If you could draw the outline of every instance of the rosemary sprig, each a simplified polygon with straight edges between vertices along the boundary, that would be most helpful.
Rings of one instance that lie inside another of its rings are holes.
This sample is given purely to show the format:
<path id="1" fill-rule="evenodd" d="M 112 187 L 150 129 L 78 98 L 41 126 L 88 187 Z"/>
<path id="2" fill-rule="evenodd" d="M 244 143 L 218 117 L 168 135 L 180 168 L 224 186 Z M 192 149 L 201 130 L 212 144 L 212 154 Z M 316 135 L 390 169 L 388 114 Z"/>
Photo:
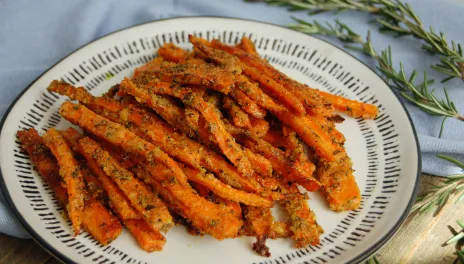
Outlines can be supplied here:
<path id="1" fill-rule="evenodd" d="M 410 5 L 397 0 L 262 0 L 271 5 L 288 6 L 290 11 L 311 10 L 310 14 L 332 11 L 339 12 L 350 10 L 372 13 L 378 16 L 376 20 L 380 26 L 380 31 L 393 33 L 399 36 L 411 35 L 426 42 L 421 46 L 424 51 L 434 54 L 438 54 L 441 63 L 431 66 L 434 70 L 442 73 L 448 76 L 441 82 L 445 82 L 456 77 L 464 80 L 464 59 L 462 45 L 453 41 L 450 44 L 442 32 L 437 33 L 431 26 L 429 30 L 426 30 L 421 20 L 414 11 Z"/>
<path id="2" fill-rule="evenodd" d="M 380 263 L 376 257 L 375 255 L 371 257 L 364 262 L 366 264 L 380 264 Z"/>
<path id="3" fill-rule="evenodd" d="M 459 202 L 464 201 L 464 174 L 457 174 L 446 177 L 446 180 L 439 185 L 433 187 L 432 191 L 423 196 L 417 198 L 411 212 L 416 212 L 420 213 L 428 211 L 434 208 L 438 208 L 439 211 L 448 201 L 451 196 L 453 196 L 456 198 L 455 203 Z M 448 161 L 456 165 L 464 170 L 464 163 L 457 160 L 448 156 L 442 155 L 436 155 L 440 158 Z"/>
<path id="4" fill-rule="evenodd" d="M 427 78 L 426 72 L 424 72 L 423 81 L 418 84 L 414 83 L 418 74 L 415 70 L 408 76 L 405 71 L 403 66 L 400 62 L 399 71 L 393 67 L 391 49 L 390 47 L 378 54 L 372 45 L 370 34 L 369 32 L 365 40 L 351 29 L 345 24 L 337 20 L 334 25 L 327 23 L 323 25 L 316 21 L 310 23 L 306 21 L 292 17 L 296 23 L 288 25 L 291 28 L 304 33 L 311 34 L 316 34 L 336 37 L 342 41 L 349 43 L 357 44 L 357 46 L 344 46 L 350 49 L 362 52 L 372 57 L 377 61 L 378 65 L 377 69 L 391 82 L 392 87 L 398 89 L 403 97 L 427 113 L 444 117 L 440 131 L 440 136 L 442 134 L 446 118 L 454 118 L 464 122 L 464 117 L 458 111 L 453 101 L 451 101 L 445 88 L 444 87 L 445 99 L 438 99 L 434 94 L 434 90 L 430 91 L 429 86 L 435 82 Z"/>
<path id="5" fill-rule="evenodd" d="M 460 242 L 460 241 L 464 241 L 464 221 L 458 220 L 457 221 L 458 225 L 461 227 L 461 231 L 457 233 L 451 238 L 447 241 L 446 240 L 445 245 L 454 244 L 456 244 Z M 456 252 L 457 258 L 455 262 L 454 263 L 458 262 L 464 264 L 464 249 L 461 250 L 457 249 Z"/>

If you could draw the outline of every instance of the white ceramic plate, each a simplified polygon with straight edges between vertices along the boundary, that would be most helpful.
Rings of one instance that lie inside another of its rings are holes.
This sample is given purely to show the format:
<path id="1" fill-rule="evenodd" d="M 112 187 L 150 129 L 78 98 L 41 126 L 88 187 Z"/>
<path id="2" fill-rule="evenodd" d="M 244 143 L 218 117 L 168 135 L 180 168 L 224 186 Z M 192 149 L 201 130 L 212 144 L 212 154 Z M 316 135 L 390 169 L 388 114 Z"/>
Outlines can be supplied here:
<path id="1" fill-rule="evenodd" d="M 383 80 L 365 65 L 343 51 L 325 41 L 278 26 L 257 22 L 227 18 L 205 17 L 185 17 L 151 22 L 115 32 L 83 46 L 56 64 L 36 80 L 15 100 L 2 121 L 0 161 L 2 176 L 2 190 L 15 213 L 36 241 L 64 262 L 95 263 L 305 263 L 357 263 L 370 256 L 392 236 L 404 220 L 414 200 L 417 188 L 420 163 L 417 139 L 409 117 L 401 103 Z M 348 119 L 338 127 L 346 136 L 346 147 L 349 155 L 353 160 L 356 178 L 362 192 L 361 209 L 342 213 L 331 212 L 319 193 L 311 193 L 309 202 L 325 232 L 322 236 L 321 245 L 296 250 L 289 239 L 269 240 L 272 257 L 266 259 L 257 255 L 250 249 L 254 238 L 242 238 L 217 241 L 207 236 L 202 238 L 189 235 L 183 227 L 175 227 L 167 235 L 167 244 L 162 252 L 150 253 L 143 252 L 126 230 L 110 246 L 101 246 L 86 233 L 72 238 L 70 224 L 59 214 L 63 209 L 58 206 L 50 189 L 32 168 L 29 158 L 21 153 L 15 134 L 18 129 L 33 127 L 42 132 L 51 127 L 65 128 L 70 124 L 61 118 L 56 111 L 65 99 L 45 91 L 52 79 L 61 79 L 76 85 L 82 85 L 98 95 L 131 74 L 135 68 L 153 58 L 158 47 L 167 42 L 173 42 L 182 47 L 190 47 L 187 35 L 192 34 L 209 39 L 218 38 L 227 43 L 236 43 L 244 35 L 251 37 L 260 53 L 274 65 L 292 77 L 311 86 L 348 97 L 377 105 L 381 112 L 376 120 Z"/>

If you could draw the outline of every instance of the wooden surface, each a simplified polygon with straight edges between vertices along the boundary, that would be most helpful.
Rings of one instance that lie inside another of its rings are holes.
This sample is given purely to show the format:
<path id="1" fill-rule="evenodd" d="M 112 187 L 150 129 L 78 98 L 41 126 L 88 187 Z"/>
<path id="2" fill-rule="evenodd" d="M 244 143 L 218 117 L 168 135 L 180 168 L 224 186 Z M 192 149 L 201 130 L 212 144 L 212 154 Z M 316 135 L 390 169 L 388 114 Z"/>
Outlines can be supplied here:
<path id="1" fill-rule="evenodd" d="M 452 235 L 450 228 L 459 229 L 456 220 L 460 219 L 464 219 L 464 204 L 449 204 L 437 215 L 433 218 L 433 213 L 415 216 L 411 215 L 406 221 L 397 233 L 377 254 L 378 259 L 382 264 L 393 263 L 453 263 L 455 257 L 453 253 L 455 250 L 454 246 L 443 246 L 444 242 L 449 239 Z M 26 240 L 15 238 L 0 234 L 0 263 L 17 264 L 56 264 L 60 263 L 50 255 L 32 240 Z M 421 193 L 427 192 L 435 184 L 443 179 L 437 177 L 423 175 L 421 185 Z"/>

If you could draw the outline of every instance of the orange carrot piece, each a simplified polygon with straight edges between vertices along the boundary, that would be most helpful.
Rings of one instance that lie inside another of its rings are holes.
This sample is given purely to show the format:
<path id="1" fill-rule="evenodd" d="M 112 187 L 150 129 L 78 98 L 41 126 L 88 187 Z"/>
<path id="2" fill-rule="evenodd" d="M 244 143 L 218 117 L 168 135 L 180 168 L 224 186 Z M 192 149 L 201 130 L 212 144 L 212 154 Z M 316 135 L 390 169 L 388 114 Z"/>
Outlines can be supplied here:
<path id="1" fill-rule="evenodd" d="M 203 40 L 199 38 L 189 35 L 189 41 L 193 44 L 194 48 L 204 56 L 209 59 L 218 64 L 228 72 L 235 74 L 241 74 L 242 70 L 239 63 L 239 60 L 235 57 L 221 50 L 212 48 L 205 44 Z"/>
<path id="2" fill-rule="evenodd" d="M 68 196 L 66 188 L 62 187 L 59 171 L 59 167 L 55 158 L 50 151 L 45 145 L 42 138 L 35 129 L 30 129 L 23 131 L 18 131 L 17 135 L 21 142 L 22 147 L 27 151 L 33 163 L 41 176 L 53 190 L 55 196 L 60 204 L 65 207 L 68 202 Z M 83 212 L 82 226 L 98 241 L 104 245 L 108 244 L 119 236 L 122 231 L 122 227 L 118 219 L 112 214 L 98 200 L 92 199 L 86 202 Z"/>
<path id="3" fill-rule="evenodd" d="M 259 57 L 259 55 L 256 50 L 255 46 L 252 41 L 248 38 L 244 36 L 241 40 L 237 47 L 241 49 L 245 52 L 255 56 Z"/>
<path id="4" fill-rule="evenodd" d="M 286 108 L 278 104 L 270 97 L 266 94 L 259 88 L 257 84 L 249 80 L 249 78 L 243 75 L 238 75 L 240 76 L 236 76 L 235 89 L 242 91 L 243 93 L 255 102 L 259 106 L 267 110 L 275 113 L 280 112 L 288 112 Z"/>
<path id="5" fill-rule="evenodd" d="M 269 248 L 265 244 L 266 240 L 269 236 L 274 219 L 271 212 L 269 208 L 262 208 L 250 206 L 246 206 L 245 211 L 244 209 L 246 219 L 250 224 L 256 236 L 257 240 L 253 245 L 253 250 L 261 256 L 271 257 L 270 256 Z"/>
<path id="6" fill-rule="evenodd" d="M 212 65 L 206 64 L 194 65 L 196 64 L 180 64 L 175 66 L 162 69 L 158 75 L 161 80 L 168 82 L 174 81 L 177 83 L 184 85 L 198 85 L 215 90 L 224 94 L 228 94 L 233 87 L 234 83 L 234 78 L 233 74 Z"/>
<path id="7" fill-rule="evenodd" d="M 263 119 L 266 115 L 266 111 L 257 104 L 251 99 L 242 91 L 236 88 L 233 88 L 229 94 L 245 112 L 254 117 L 258 119 Z"/>
<path id="8" fill-rule="evenodd" d="M 233 122 L 235 126 L 243 128 L 247 128 L 249 129 L 251 128 L 251 124 L 250 120 L 248 116 L 238 105 L 238 104 L 229 97 L 228 96 L 224 96 L 223 98 L 224 108 L 228 111 L 229 115 Z"/>
<path id="9" fill-rule="evenodd" d="M 251 118 L 250 120 L 251 124 L 251 128 L 249 130 L 255 137 L 262 138 L 267 132 L 270 128 L 269 122 L 268 122 L 265 120 L 261 119 Z"/>
<path id="10" fill-rule="evenodd" d="M 83 221 L 82 223 L 85 229 L 98 241 L 102 244 L 105 245 L 109 244 L 112 241 L 117 238 L 122 231 L 122 226 L 118 219 L 109 211 L 102 205 L 100 201 L 96 200 L 91 200 L 85 207 L 83 214 Z"/>
<path id="11" fill-rule="evenodd" d="M 208 201 L 204 198 L 200 196 L 187 184 L 182 184 L 173 177 L 170 169 L 159 163 L 153 164 L 143 163 L 142 176 L 145 181 L 150 183 L 160 194 L 164 198 L 169 200 L 170 207 L 174 207 L 179 214 L 191 221 L 194 227 L 220 240 L 227 238 L 235 237 L 242 223 L 241 219 L 238 217 L 226 207 L 221 206 Z M 149 173 L 149 176 L 144 176 L 145 173 Z"/>
<path id="12" fill-rule="evenodd" d="M 202 185 L 208 188 L 214 193 L 220 197 L 252 206 L 261 207 L 273 207 L 273 201 L 269 199 L 259 196 L 255 194 L 249 193 L 243 191 L 237 190 L 228 185 L 223 183 L 217 179 L 211 174 L 199 171 L 200 170 L 184 167 L 184 172 L 187 176 L 189 180 Z"/>
<path id="13" fill-rule="evenodd" d="M 57 160 L 60 167 L 59 172 L 64 182 L 65 182 L 68 194 L 68 202 L 67 207 L 69 216 L 71 220 L 74 233 L 74 235 L 79 235 L 83 219 L 84 199 L 86 195 L 83 177 L 78 162 L 73 158 L 71 150 L 64 139 L 56 129 L 52 128 L 45 133 L 43 138 L 46 146 L 49 148 Z"/>
<path id="14" fill-rule="evenodd" d="M 333 113 L 333 107 L 329 102 L 322 98 L 312 89 L 291 79 L 286 75 L 277 70 L 264 60 L 258 57 L 245 52 L 238 48 L 226 45 L 217 40 L 213 40 L 211 44 L 214 47 L 234 55 L 238 57 L 243 64 L 242 67 L 245 74 L 250 75 L 246 71 L 247 67 L 251 68 L 251 70 L 264 76 L 263 79 L 269 78 L 277 83 L 280 90 L 285 90 L 294 97 L 294 99 L 298 101 L 305 110 L 314 115 L 327 116 L 331 116 Z M 283 104 L 289 107 L 291 106 L 284 101 L 279 97 Z M 255 75 L 253 79 L 258 80 Z M 260 85 L 264 85 L 261 81 Z"/>
<path id="15" fill-rule="evenodd" d="M 347 114 L 355 118 L 361 117 L 367 119 L 372 119 L 376 118 L 378 114 L 378 110 L 376 106 L 371 104 L 363 103 L 358 101 L 352 100 L 325 92 L 316 90 L 319 95 L 325 98 L 334 106 L 336 110 Z"/>
<path id="16" fill-rule="evenodd" d="M 184 103 L 192 107 L 201 113 L 207 122 L 208 129 L 215 139 L 217 144 L 223 153 L 237 168 L 240 172 L 247 176 L 251 176 L 253 172 L 253 169 L 248 159 L 244 154 L 243 151 L 226 130 L 223 122 L 218 113 L 213 105 L 206 103 L 197 91 L 198 90 L 176 87 L 171 87 L 171 84 L 160 82 L 152 82 L 145 86 L 141 84 L 137 86 L 132 82 L 126 78 L 121 83 L 121 88 L 134 96 L 138 97 L 143 101 L 150 100 L 149 95 L 142 92 L 148 89 L 150 92 L 157 93 L 168 94 L 182 99 Z"/>
<path id="17" fill-rule="evenodd" d="M 297 115 L 301 116 L 306 114 L 306 110 L 298 98 L 289 91 L 284 88 L 283 86 L 267 76 L 260 73 L 260 71 L 255 68 L 242 64 L 243 73 L 253 80 L 259 83 L 261 88 L 267 93 L 275 97 L 276 98 L 289 108 Z"/>
<path id="18" fill-rule="evenodd" d="M 292 238 L 295 242 L 295 246 L 299 249 L 308 245 L 318 245 L 320 241 L 319 237 L 323 232 L 322 228 L 317 224 L 314 212 L 309 208 L 307 200 L 302 194 L 297 193 L 294 195 L 290 195 L 287 199 L 282 202 L 286 211 L 287 211 L 289 218 L 291 224 L 290 229 L 293 233 Z"/>
<path id="19" fill-rule="evenodd" d="M 73 100 L 76 100 L 85 104 L 91 104 L 98 105 L 103 107 L 109 111 L 115 112 L 119 111 L 121 107 L 120 103 L 119 103 L 114 100 L 110 98 L 104 97 L 94 97 L 83 87 L 79 87 L 77 88 L 67 83 L 60 81 L 54 80 L 47 89 L 50 91 L 52 91 L 68 97 Z"/>
<path id="20" fill-rule="evenodd" d="M 140 219 L 129 219 L 125 221 L 125 226 L 134 237 L 143 250 L 150 252 L 157 251 L 161 251 L 166 241 L 165 237 L 159 232 L 154 232 L 146 222 Z"/>
<path id="21" fill-rule="evenodd" d="M 165 62 L 163 58 L 162 57 L 158 57 L 141 66 L 135 69 L 134 74 L 134 78 L 143 74 L 150 73 L 156 73 L 160 71 L 163 66 L 164 62 Z"/>
<path id="22" fill-rule="evenodd" d="M 243 144 L 254 152 L 260 154 L 266 158 L 271 162 L 273 170 L 277 172 L 287 179 L 304 183 L 311 182 L 318 184 L 318 181 L 313 178 L 312 175 L 315 168 L 314 164 L 309 162 L 305 163 L 301 163 L 296 161 L 291 161 L 286 158 L 284 152 L 279 149 L 274 147 L 270 144 L 264 140 L 244 135 L 235 135 L 238 141 Z"/>
<path id="23" fill-rule="evenodd" d="M 175 45 L 172 43 L 167 43 L 158 49 L 158 55 L 162 57 L 165 60 L 176 63 L 180 63 L 185 61 L 188 55 L 188 52 Z"/>
<path id="24" fill-rule="evenodd" d="M 173 224 L 173 220 L 167 208 L 161 200 L 147 188 L 144 184 L 134 177 L 132 173 L 124 168 L 100 146 L 94 141 L 88 138 L 79 140 L 80 148 L 87 160 L 94 160 L 103 171 L 113 180 L 126 196 L 131 204 L 143 217 L 150 225 L 163 232 L 167 232 Z"/>
<path id="25" fill-rule="evenodd" d="M 273 113 L 282 123 L 294 130 L 307 145 L 313 147 L 318 155 L 324 159 L 332 162 L 335 158 L 335 154 L 343 150 L 340 145 L 334 144 L 329 134 L 324 131 L 320 126 L 317 119 L 313 117 L 309 116 L 296 116 L 289 113 L 286 114 L 282 112 L 278 113 Z"/>
<path id="26" fill-rule="evenodd" d="M 70 122 L 79 126 L 98 137 L 106 140 L 117 146 L 121 146 L 125 151 L 139 155 L 145 158 L 150 162 L 159 162 L 165 165 L 171 169 L 173 173 L 177 175 L 181 179 L 186 183 L 186 178 L 176 162 L 158 147 L 142 139 L 121 125 L 96 114 L 84 106 L 73 104 L 69 102 L 66 102 L 61 106 L 60 111 L 61 115 Z"/>
<path id="27" fill-rule="evenodd" d="M 350 158 L 349 158 L 344 150 L 337 155 L 337 162 L 328 162 L 321 159 L 320 164 L 316 170 L 316 175 L 323 185 L 327 200 L 331 209 L 337 211 L 353 210 L 359 207 L 361 199 L 360 191 L 358 186 L 354 177 Z"/>
<path id="28" fill-rule="evenodd" d="M 272 171 L 273 171 L 271 162 L 267 159 L 261 155 L 253 152 L 250 149 L 244 148 L 245 154 L 253 165 L 255 171 L 261 175 L 271 177 L 272 175 Z"/>
<path id="29" fill-rule="evenodd" d="M 40 175 L 54 191 L 54 194 L 60 205 L 65 207 L 68 202 L 68 194 L 66 189 L 61 182 L 61 177 L 59 174 L 60 169 L 55 158 L 49 149 L 45 144 L 42 138 L 35 129 L 32 128 L 27 130 L 18 131 L 17 136 L 21 143 L 22 148 L 28 153 L 31 160 Z"/>
<path id="30" fill-rule="evenodd" d="M 138 127 L 142 133 L 146 136 L 146 139 L 159 146 L 171 156 L 195 168 L 199 168 L 203 167 L 217 175 L 221 180 L 235 188 L 255 192 L 261 192 L 262 190 L 258 183 L 249 178 L 244 177 L 220 155 L 197 142 L 185 136 L 174 131 L 174 129 L 155 116 L 142 109 L 130 106 L 120 112 L 121 121 L 125 123 L 129 122 L 134 127 Z M 169 139 L 163 139 L 163 135 L 169 135 Z"/>

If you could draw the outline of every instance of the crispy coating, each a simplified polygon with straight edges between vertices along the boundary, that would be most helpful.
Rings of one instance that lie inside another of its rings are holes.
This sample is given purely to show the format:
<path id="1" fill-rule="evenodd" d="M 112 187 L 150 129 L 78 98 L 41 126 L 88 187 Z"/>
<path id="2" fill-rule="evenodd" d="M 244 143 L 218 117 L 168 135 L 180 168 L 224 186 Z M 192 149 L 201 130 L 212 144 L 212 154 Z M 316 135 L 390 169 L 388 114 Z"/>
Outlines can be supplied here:
<path id="1" fill-rule="evenodd" d="M 84 201 L 86 194 L 85 187 L 80 165 L 74 158 L 71 150 L 64 139 L 56 129 L 52 128 L 45 133 L 43 138 L 45 144 L 51 151 L 57 160 L 60 167 L 59 173 L 61 176 L 68 192 L 68 201 L 67 208 L 69 216 L 71 220 L 74 232 L 74 235 L 78 235 L 80 232 L 83 219 Z"/>

